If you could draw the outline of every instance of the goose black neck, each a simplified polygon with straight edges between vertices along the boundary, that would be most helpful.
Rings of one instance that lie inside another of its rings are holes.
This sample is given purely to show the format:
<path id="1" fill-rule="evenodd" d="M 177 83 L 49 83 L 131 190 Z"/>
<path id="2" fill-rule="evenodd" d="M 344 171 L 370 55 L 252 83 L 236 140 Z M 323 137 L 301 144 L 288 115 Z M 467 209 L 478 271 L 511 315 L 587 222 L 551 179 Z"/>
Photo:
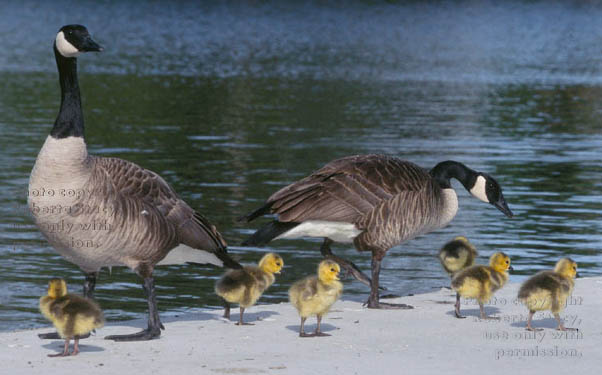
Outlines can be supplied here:
<path id="1" fill-rule="evenodd" d="M 450 179 L 454 178 L 461 182 L 464 187 L 469 190 L 473 187 L 478 176 L 477 172 L 467 167 L 463 164 L 455 161 L 447 161 L 441 162 L 434 167 L 429 173 L 442 189 L 451 188 Z"/>
<path id="2" fill-rule="evenodd" d="M 60 54 L 54 45 L 54 52 L 59 73 L 59 79 L 61 90 L 61 103 L 59 112 L 50 134 L 57 139 L 66 138 L 71 136 L 80 137 L 84 137 L 84 126 L 83 113 L 81 107 L 81 101 L 77 73 L 77 59 L 74 57 L 65 57 Z"/>

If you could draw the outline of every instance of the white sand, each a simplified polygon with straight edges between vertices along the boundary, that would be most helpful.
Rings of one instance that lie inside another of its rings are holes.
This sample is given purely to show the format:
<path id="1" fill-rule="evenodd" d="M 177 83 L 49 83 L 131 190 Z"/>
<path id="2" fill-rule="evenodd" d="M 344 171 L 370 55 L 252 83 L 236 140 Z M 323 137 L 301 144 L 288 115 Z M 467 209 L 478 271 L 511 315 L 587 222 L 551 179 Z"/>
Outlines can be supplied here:
<path id="1" fill-rule="evenodd" d="M 549 313 L 537 313 L 533 325 L 546 329 L 535 334 L 525 331 L 526 308 L 514 302 L 519 284 L 509 284 L 498 293 L 486 309 L 488 313 L 502 317 L 502 321 L 478 321 L 478 304 L 463 300 L 462 312 L 469 317 L 460 321 L 453 316 L 454 295 L 448 290 L 401 298 L 402 302 L 414 305 L 414 310 L 392 311 L 377 311 L 364 308 L 360 302 L 345 299 L 336 303 L 333 310 L 324 320 L 323 329 L 332 337 L 298 338 L 299 319 L 291 304 L 254 306 L 244 316 L 256 325 L 239 327 L 222 319 L 220 311 L 205 310 L 164 321 L 166 329 L 160 339 L 146 342 L 118 343 L 102 339 L 105 335 L 135 332 L 146 323 L 141 320 L 109 325 L 99 330 L 97 335 L 81 341 L 81 353 L 77 357 L 48 358 L 47 354 L 61 352 L 63 342 L 58 340 L 39 340 L 37 333 L 50 332 L 50 328 L 0 334 L 0 374 L 64 374 L 73 371 L 83 374 L 177 374 L 241 374 L 256 373 L 279 374 L 468 374 L 573 373 L 581 375 L 598 373 L 602 367 L 602 320 L 598 314 L 602 313 L 602 278 L 577 279 L 574 296 L 563 314 L 566 327 L 579 327 L 579 333 L 555 331 L 556 323 Z M 315 319 L 310 319 L 307 331 L 315 329 Z M 232 320 L 238 319 L 238 313 L 233 313 Z"/>

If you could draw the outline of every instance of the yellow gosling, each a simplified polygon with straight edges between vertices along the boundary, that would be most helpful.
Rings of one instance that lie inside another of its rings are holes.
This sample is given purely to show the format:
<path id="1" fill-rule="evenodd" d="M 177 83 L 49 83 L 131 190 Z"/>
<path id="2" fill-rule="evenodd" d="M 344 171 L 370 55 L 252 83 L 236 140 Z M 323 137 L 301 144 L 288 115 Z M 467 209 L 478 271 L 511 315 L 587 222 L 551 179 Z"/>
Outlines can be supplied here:
<path id="1" fill-rule="evenodd" d="M 104 325 L 104 319 L 103 314 L 98 304 L 92 300 L 76 295 L 67 293 L 67 287 L 66 282 L 62 279 L 53 279 L 49 281 L 48 294 L 40 298 L 39 307 L 41 312 L 46 318 L 52 322 L 61 338 L 65 339 L 64 349 L 62 353 L 50 354 L 47 356 L 52 357 L 75 355 L 79 354 L 79 338 Z M 73 351 L 69 353 L 69 345 L 72 338 L 74 339 L 74 344 Z"/>
<path id="2" fill-rule="evenodd" d="M 440 250 L 438 256 L 442 266 L 451 278 L 458 272 L 473 265 L 478 253 L 474 245 L 471 244 L 466 237 L 458 236 L 444 245 Z"/>
<path id="3" fill-rule="evenodd" d="M 323 316 L 329 311 L 331 307 L 342 294 L 343 285 L 339 280 L 340 266 L 335 262 L 331 260 L 324 260 L 319 263 L 317 276 L 309 276 L 294 283 L 289 290 L 289 300 L 295 306 L 301 318 L 301 323 L 299 337 L 327 336 L 331 335 L 321 332 L 321 321 Z M 304 330 L 304 324 L 307 318 L 314 315 L 317 315 L 317 328 L 313 334 L 307 334 Z"/>
<path id="4" fill-rule="evenodd" d="M 553 271 L 543 271 L 539 272 L 524 282 L 521 286 L 518 293 L 518 297 L 521 302 L 526 305 L 529 310 L 529 314 L 526 329 L 530 331 L 535 331 L 542 330 L 542 328 L 533 328 L 531 324 L 532 318 L 536 311 L 550 310 L 554 315 L 558 323 L 557 330 L 565 331 L 568 330 L 578 330 L 575 328 L 568 328 L 564 326 L 559 314 L 565 308 L 567 299 L 570 295 L 574 287 L 574 279 L 577 274 L 577 263 L 569 258 L 562 258 L 557 262 Z"/>
<path id="5" fill-rule="evenodd" d="M 225 308 L 224 317 L 230 319 L 230 303 L 238 303 L 240 310 L 239 320 L 237 325 L 254 325 L 252 324 L 243 322 L 244 309 L 253 306 L 266 289 L 274 283 L 275 279 L 274 274 L 279 274 L 284 264 L 282 257 L 273 253 L 267 253 L 262 257 L 257 266 L 246 266 L 241 269 L 231 270 L 224 274 L 220 280 L 216 283 L 215 288 L 216 294 L 224 299 Z"/>
<path id="6" fill-rule="evenodd" d="M 467 298 L 475 298 L 479 303 L 481 319 L 500 319 L 493 317 L 488 317 L 485 313 L 483 304 L 488 301 L 496 291 L 505 285 L 508 279 L 507 271 L 512 269 L 510 265 L 510 258 L 505 254 L 501 252 L 497 252 L 490 257 L 489 266 L 477 265 L 469 267 L 457 273 L 452 280 L 452 288 L 461 296 Z M 457 318 L 466 318 L 460 314 L 460 299 L 458 296 L 455 306 L 455 314 Z"/>

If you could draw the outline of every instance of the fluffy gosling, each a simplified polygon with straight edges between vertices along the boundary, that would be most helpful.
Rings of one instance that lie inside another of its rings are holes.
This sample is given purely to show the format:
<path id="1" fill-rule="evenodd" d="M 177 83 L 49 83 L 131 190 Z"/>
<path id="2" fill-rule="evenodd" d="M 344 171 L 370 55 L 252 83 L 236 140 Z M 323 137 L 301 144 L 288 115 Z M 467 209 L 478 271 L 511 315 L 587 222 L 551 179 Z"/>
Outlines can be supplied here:
<path id="1" fill-rule="evenodd" d="M 506 284 L 508 277 L 507 271 L 513 269 L 510 265 L 510 258 L 505 254 L 501 252 L 497 252 L 490 257 L 489 266 L 481 265 L 475 265 L 467 268 L 457 273 L 452 280 L 452 288 L 461 296 L 467 298 L 475 298 L 479 303 L 481 319 L 500 319 L 493 317 L 488 317 L 485 313 L 483 304 L 488 301 L 496 291 Z M 455 314 L 457 318 L 466 318 L 460 314 L 460 300 L 458 297 L 455 306 Z"/>
<path id="2" fill-rule="evenodd" d="M 328 334 L 321 332 L 321 322 L 322 318 L 330 309 L 337 299 L 342 295 L 343 285 L 339 280 L 340 267 L 336 262 L 329 260 L 324 260 L 319 263 L 317 276 L 309 276 L 294 283 L 289 290 L 289 300 L 296 308 L 301 318 L 301 324 L 299 334 L 300 337 L 331 336 Z M 307 334 L 304 330 L 304 324 L 307 318 L 313 315 L 317 315 L 317 328 L 313 334 Z"/>
<path id="3" fill-rule="evenodd" d="M 553 271 L 543 271 L 539 272 L 524 282 L 521 286 L 518 293 L 518 297 L 521 302 L 526 305 L 529 310 L 529 314 L 526 329 L 530 331 L 539 331 L 543 328 L 533 328 L 531 324 L 532 318 L 536 311 L 550 310 L 553 314 L 558 323 L 557 330 L 565 331 L 568 330 L 578 330 L 575 328 L 568 328 L 564 326 L 559 314 L 565 308 L 567 299 L 570 295 L 574 287 L 574 279 L 577 274 L 577 263 L 569 258 L 562 258 L 557 262 Z"/>
<path id="4" fill-rule="evenodd" d="M 92 300 L 76 295 L 67 293 L 67 286 L 65 280 L 56 278 L 49 281 L 48 294 L 40 298 L 39 307 L 41 312 L 46 318 L 52 322 L 61 338 L 65 339 L 64 349 L 62 353 L 52 354 L 47 355 L 50 357 L 74 356 L 79 353 L 79 338 L 104 325 L 104 319 L 103 314 L 98 304 Z M 73 351 L 69 352 L 70 339 L 74 339 Z"/>
<path id="5" fill-rule="evenodd" d="M 262 257 L 257 266 L 246 266 L 241 269 L 231 270 L 224 274 L 220 280 L 215 284 L 215 291 L 217 295 L 223 298 L 225 306 L 224 314 L 224 318 L 230 319 L 230 303 L 238 303 L 240 310 L 239 320 L 237 325 L 254 325 L 251 323 L 243 323 L 243 316 L 245 308 L 253 306 L 266 289 L 274 283 L 275 279 L 274 274 L 279 274 L 284 264 L 282 257 L 273 253 L 267 253 Z"/>

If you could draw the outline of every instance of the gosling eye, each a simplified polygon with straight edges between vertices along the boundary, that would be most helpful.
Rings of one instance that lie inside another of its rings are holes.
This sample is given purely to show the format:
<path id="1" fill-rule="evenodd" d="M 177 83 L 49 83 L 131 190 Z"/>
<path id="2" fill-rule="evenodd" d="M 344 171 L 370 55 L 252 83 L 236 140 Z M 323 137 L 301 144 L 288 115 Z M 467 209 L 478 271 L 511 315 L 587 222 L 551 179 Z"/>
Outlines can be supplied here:
<path id="1" fill-rule="evenodd" d="M 278 266 L 282 265 L 278 262 L 276 262 L 276 265 Z"/>
<path id="2" fill-rule="evenodd" d="M 335 272 L 335 269 L 333 268 L 329 269 L 333 272 Z"/>
<path id="3" fill-rule="evenodd" d="M 505 263 L 508 264 L 509 264 L 509 260 L 506 260 Z"/>

